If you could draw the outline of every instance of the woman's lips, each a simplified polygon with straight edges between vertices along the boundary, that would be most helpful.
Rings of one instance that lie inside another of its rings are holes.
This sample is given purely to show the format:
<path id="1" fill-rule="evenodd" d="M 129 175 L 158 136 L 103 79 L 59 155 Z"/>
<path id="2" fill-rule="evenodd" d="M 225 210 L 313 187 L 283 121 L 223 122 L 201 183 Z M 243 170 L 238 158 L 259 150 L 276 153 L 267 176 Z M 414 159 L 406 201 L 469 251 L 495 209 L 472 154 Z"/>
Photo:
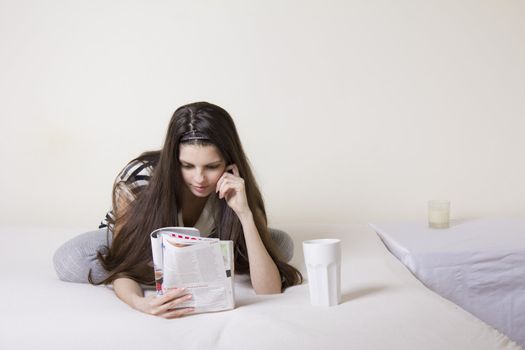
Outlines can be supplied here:
<path id="1" fill-rule="evenodd" d="M 193 186 L 193 187 L 196 191 L 201 193 L 205 192 L 208 186 Z"/>

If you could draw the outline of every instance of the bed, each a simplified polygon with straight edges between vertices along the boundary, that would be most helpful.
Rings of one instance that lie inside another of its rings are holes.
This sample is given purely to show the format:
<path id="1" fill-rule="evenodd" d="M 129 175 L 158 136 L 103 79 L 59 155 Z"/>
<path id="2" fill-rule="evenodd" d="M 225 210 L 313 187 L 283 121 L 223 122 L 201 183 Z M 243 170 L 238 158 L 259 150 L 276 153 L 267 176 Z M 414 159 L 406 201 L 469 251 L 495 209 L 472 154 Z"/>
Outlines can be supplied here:
<path id="1" fill-rule="evenodd" d="M 303 270 L 301 242 L 306 239 L 332 237 L 341 239 L 343 255 L 342 272 L 342 303 L 334 307 L 314 307 L 309 304 L 308 289 L 306 284 L 290 288 L 281 295 L 255 295 L 246 276 L 236 276 L 236 308 L 231 311 L 193 315 L 180 319 L 166 320 L 139 313 L 118 300 L 110 288 L 62 282 L 56 278 L 52 265 L 52 254 L 61 243 L 86 229 L 0 228 L 0 255 L 2 270 L 0 337 L 0 349 L 166 349 L 170 348 L 193 349 L 437 349 L 522 349 L 504 335 L 422 285 L 384 246 L 373 230 L 364 225 L 279 225 L 295 238 L 295 256 L 291 262 Z"/>
<path id="2" fill-rule="evenodd" d="M 480 218 L 467 220 L 454 220 L 448 229 L 430 229 L 427 222 L 419 221 L 405 221 L 376 223 L 370 225 L 377 233 L 389 250 L 421 281 L 429 288 L 468 311 L 488 324 L 501 331 L 522 346 L 525 346 L 525 239 L 525 219 L 491 218 Z"/>

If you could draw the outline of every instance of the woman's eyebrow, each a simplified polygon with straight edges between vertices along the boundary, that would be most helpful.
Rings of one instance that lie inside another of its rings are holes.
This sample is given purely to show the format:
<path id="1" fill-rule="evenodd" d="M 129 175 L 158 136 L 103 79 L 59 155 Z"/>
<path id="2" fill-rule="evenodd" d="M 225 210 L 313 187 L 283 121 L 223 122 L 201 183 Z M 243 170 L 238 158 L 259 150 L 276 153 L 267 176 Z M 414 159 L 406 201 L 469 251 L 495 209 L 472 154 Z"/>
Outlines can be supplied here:
<path id="1" fill-rule="evenodd" d="M 222 161 L 224 160 L 219 160 L 215 161 L 205 164 L 207 166 L 218 165 L 224 162 Z M 183 163 L 189 165 L 194 165 L 191 162 L 183 160 L 184 159 L 179 159 L 180 163 Z"/>
<path id="2" fill-rule="evenodd" d="M 216 160 L 218 161 L 211 162 L 205 165 L 211 166 L 214 165 L 219 165 L 224 162 L 221 160 Z"/>

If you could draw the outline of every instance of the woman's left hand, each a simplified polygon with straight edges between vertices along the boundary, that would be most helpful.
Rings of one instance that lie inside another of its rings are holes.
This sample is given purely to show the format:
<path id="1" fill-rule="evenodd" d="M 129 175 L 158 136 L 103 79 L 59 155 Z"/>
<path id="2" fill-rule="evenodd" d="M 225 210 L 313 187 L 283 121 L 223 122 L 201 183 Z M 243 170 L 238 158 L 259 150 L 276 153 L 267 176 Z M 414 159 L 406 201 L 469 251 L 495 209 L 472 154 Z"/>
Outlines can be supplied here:
<path id="1" fill-rule="evenodd" d="M 240 218 L 245 215 L 251 213 L 246 196 L 244 179 L 240 177 L 238 168 L 236 164 L 227 165 L 225 172 L 218 181 L 216 187 L 216 191 L 220 199 L 224 198 L 229 206 L 237 215 Z M 230 169 L 233 173 L 229 173 Z"/>

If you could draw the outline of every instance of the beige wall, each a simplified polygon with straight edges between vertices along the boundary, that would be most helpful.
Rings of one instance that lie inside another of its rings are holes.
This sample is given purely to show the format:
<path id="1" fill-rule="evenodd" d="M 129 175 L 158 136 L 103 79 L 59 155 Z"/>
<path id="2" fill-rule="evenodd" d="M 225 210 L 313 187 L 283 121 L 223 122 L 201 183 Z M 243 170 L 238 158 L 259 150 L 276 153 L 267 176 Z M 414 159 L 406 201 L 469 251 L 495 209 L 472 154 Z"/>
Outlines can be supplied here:
<path id="1" fill-rule="evenodd" d="M 205 99 L 225 107 L 234 116 L 263 191 L 272 225 L 297 222 L 346 223 L 385 219 L 422 219 L 427 199 L 450 198 L 454 217 L 525 216 L 525 165 L 522 154 L 525 147 L 525 3 L 521 1 L 253 1 L 77 1 L 0 1 L 0 156 L 2 166 L 0 182 L 0 223 L 6 225 L 95 227 L 109 205 L 112 180 L 119 169 L 140 151 L 160 147 L 170 115 L 179 104 Z"/>

